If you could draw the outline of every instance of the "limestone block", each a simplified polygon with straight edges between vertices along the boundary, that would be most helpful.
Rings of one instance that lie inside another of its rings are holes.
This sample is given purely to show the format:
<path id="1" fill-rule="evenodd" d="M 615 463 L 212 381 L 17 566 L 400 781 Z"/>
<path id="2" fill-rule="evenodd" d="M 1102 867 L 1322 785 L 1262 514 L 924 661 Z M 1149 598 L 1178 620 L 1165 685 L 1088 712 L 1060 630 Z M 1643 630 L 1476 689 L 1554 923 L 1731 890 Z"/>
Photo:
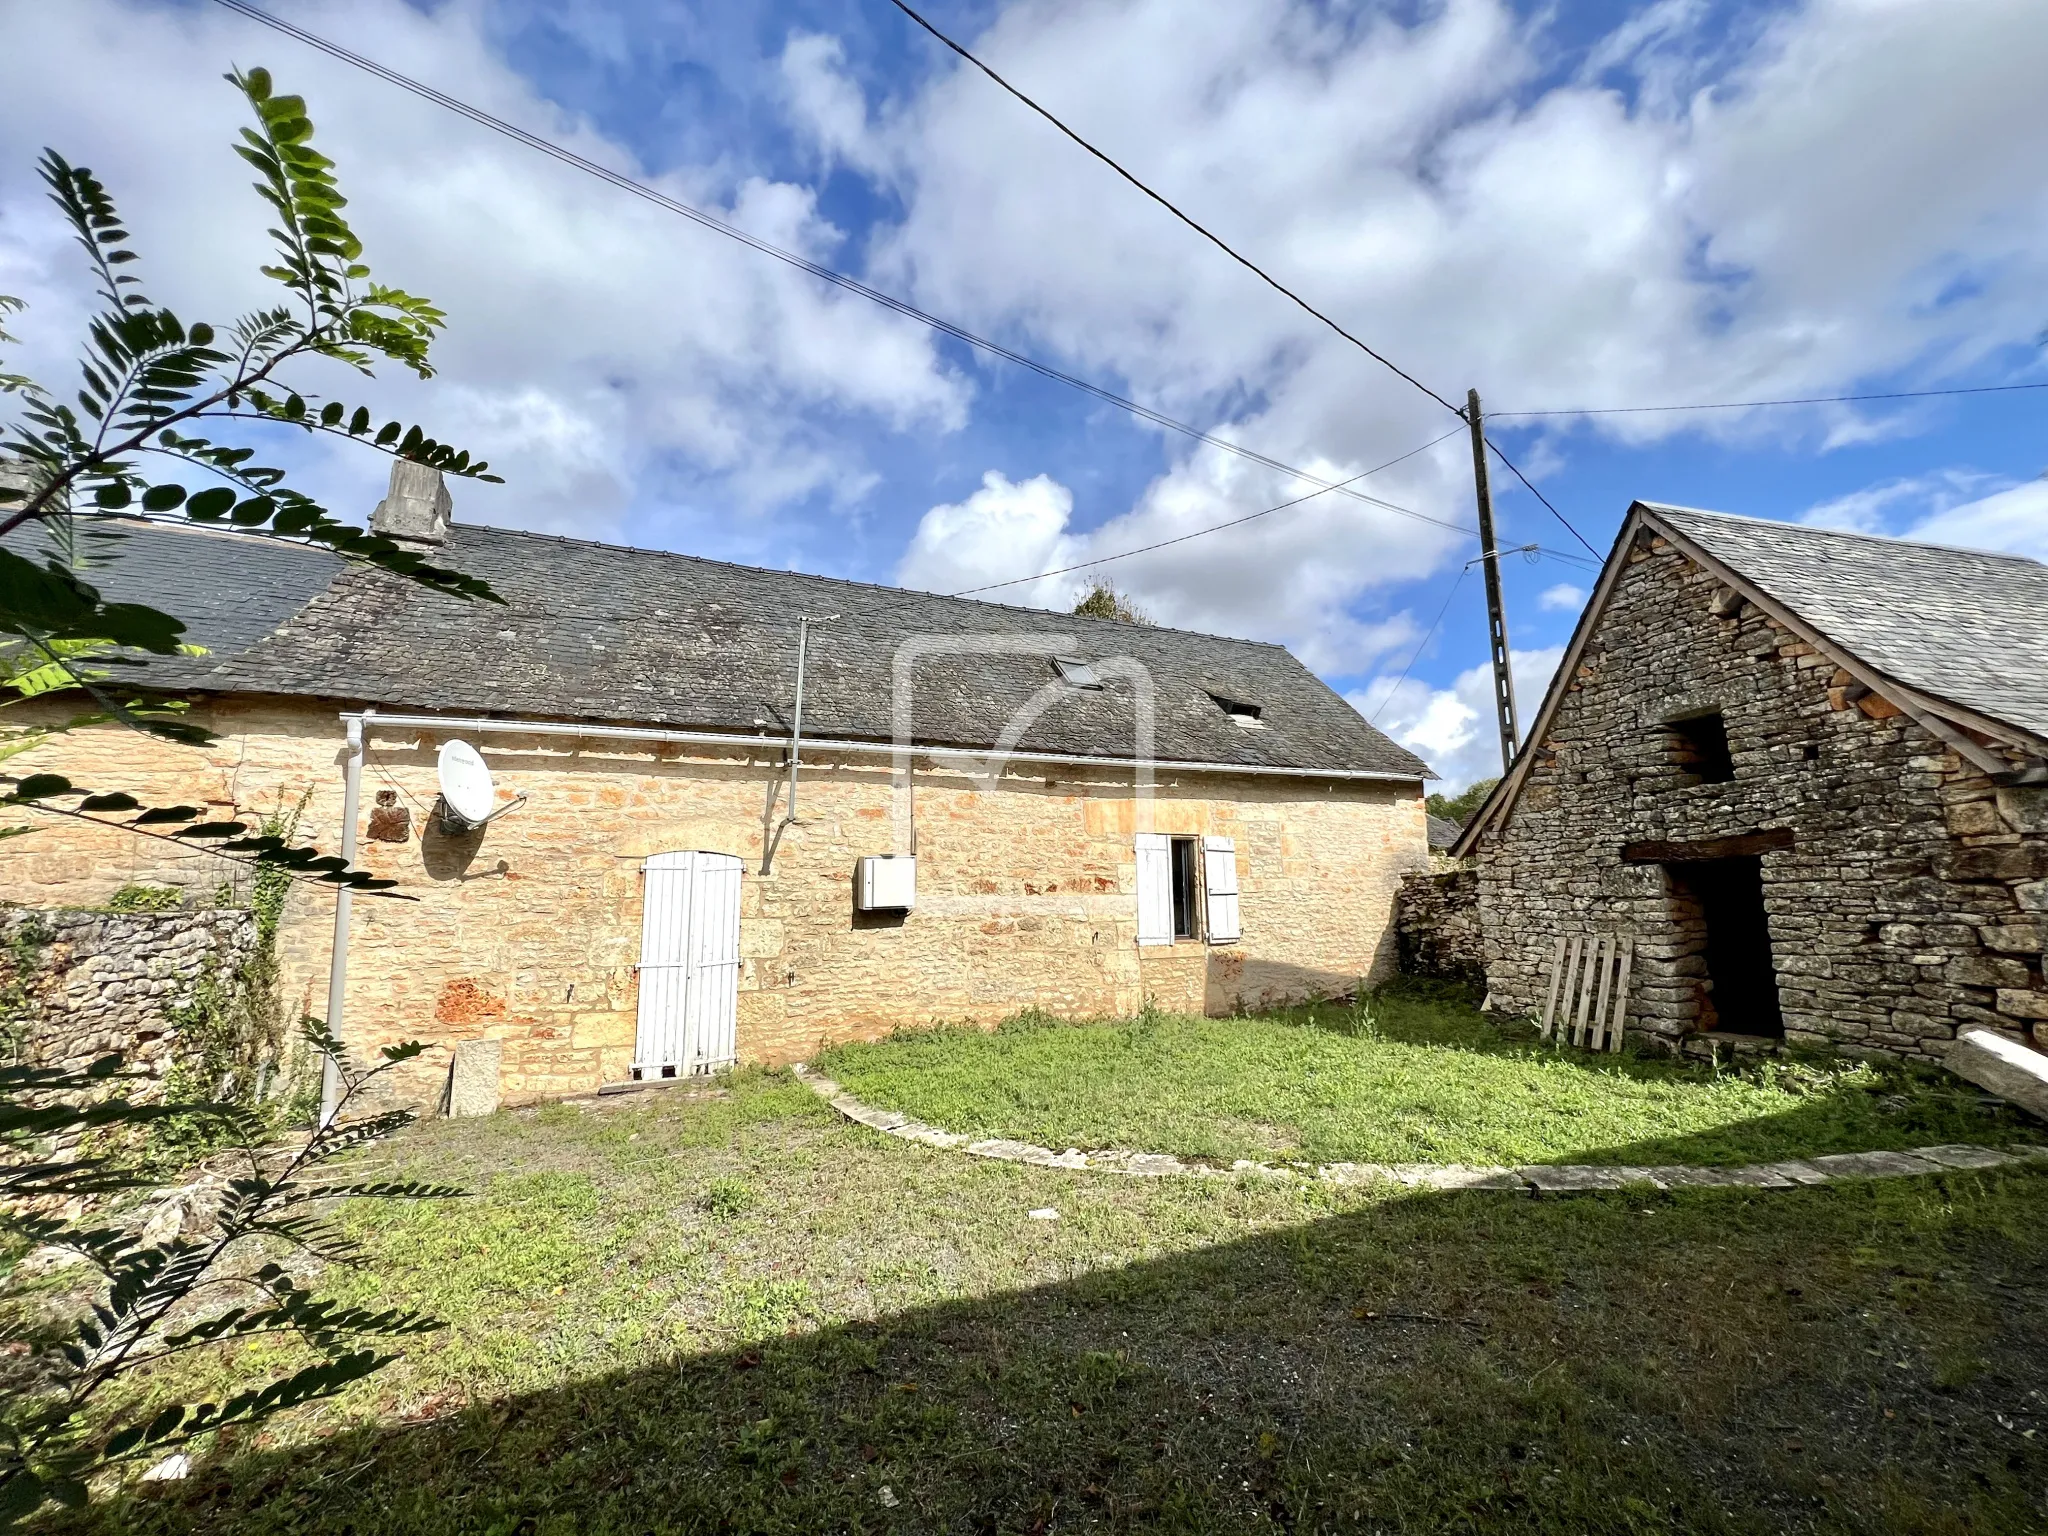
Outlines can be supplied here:
<path id="1" fill-rule="evenodd" d="M 1945 815 L 1950 832 L 1958 836 L 1982 836 L 2006 831 L 1995 803 L 1985 800 L 1974 800 L 1949 806 Z"/>
<path id="2" fill-rule="evenodd" d="M 475 1039 L 459 1042 L 454 1049 L 447 1094 L 447 1113 L 451 1118 L 495 1114 L 501 1103 L 501 1070 L 503 1043 L 497 1039 Z"/>
<path id="3" fill-rule="evenodd" d="M 2023 833 L 2048 834 L 2048 786 L 2000 787 L 1996 793 L 1996 805 L 2001 816 L 2012 829 Z"/>
<path id="4" fill-rule="evenodd" d="M 2000 989 L 1997 994 L 1997 1011 L 2011 1017 L 2033 1021 L 2048 1020 L 2048 992 L 2019 989 Z"/>
<path id="5" fill-rule="evenodd" d="M 2048 873 L 2048 843 L 2019 843 L 1952 850 L 1936 859 L 1937 872 L 1944 880 L 2039 880 Z"/>
<path id="6" fill-rule="evenodd" d="M 1947 1069 L 2042 1119 L 2048 1119 L 2048 1055 L 1981 1028 L 1965 1029 L 1947 1051 L 1942 1061 Z"/>
<path id="7" fill-rule="evenodd" d="M 2025 988 L 2028 983 L 2028 967 L 2022 962 L 1995 956 L 1966 956 L 1949 961 L 1943 972 L 1944 980 L 1956 985 L 2001 988 Z"/>
<path id="8" fill-rule="evenodd" d="M 786 943 L 786 925 L 781 919 L 758 918 L 751 922 L 742 921 L 740 941 L 742 957 L 758 959 L 774 958 L 782 953 Z"/>
<path id="9" fill-rule="evenodd" d="M 2043 948 L 2044 936 L 2041 926 L 2028 923 L 1987 925 L 1980 930 L 1983 944 L 1987 948 L 2004 953 L 2029 954 L 2038 952 Z"/>

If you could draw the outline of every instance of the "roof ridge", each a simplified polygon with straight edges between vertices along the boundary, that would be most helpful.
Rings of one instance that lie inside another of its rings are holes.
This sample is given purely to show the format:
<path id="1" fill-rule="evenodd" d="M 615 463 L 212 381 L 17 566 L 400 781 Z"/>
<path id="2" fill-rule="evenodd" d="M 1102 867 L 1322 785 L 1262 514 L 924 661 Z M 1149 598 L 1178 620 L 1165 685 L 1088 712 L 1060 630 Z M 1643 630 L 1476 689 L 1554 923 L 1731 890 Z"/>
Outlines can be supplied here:
<path id="1" fill-rule="evenodd" d="M 1955 545 L 1897 535 L 1869 533 L 1681 505 L 1644 500 L 1640 504 L 1654 512 L 1683 514 L 1825 537 L 1934 550 L 1986 559 L 2003 560 L 2048 570 L 2048 563 L 2020 554 Z"/>
<path id="2" fill-rule="evenodd" d="M 451 522 L 451 531 L 478 532 L 515 538 L 548 540 L 559 544 L 677 560 L 776 577 L 792 577 L 895 596 L 907 596 L 949 603 L 971 603 L 981 607 L 1095 625 L 1111 625 L 1124 632 L 1135 630 L 1171 635 L 1185 635 L 1229 643 L 1285 650 L 1284 644 L 1159 624 L 1139 624 L 1017 604 L 993 602 L 973 596 L 930 592 L 902 586 L 810 572 L 765 567 L 691 553 L 589 539 L 532 530 L 503 528 L 488 524 Z"/>

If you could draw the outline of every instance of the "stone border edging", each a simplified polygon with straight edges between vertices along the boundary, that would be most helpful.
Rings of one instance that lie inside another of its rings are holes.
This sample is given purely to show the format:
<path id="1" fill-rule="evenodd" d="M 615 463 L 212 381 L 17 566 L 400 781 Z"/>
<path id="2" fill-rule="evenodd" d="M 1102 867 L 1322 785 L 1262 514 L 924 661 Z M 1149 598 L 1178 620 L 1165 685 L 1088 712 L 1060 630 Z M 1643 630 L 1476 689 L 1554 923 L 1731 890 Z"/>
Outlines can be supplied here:
<path id="1" fill-rule="evenodd" d="M 1148 1177 L 1231 1177 L 1247 1174 L 1285 1180 L 1304 1179 L 1347 1187 L 1382 1183 L 1439 1190 L 1485 1189 L 1537 1194 L 1559 1194 L 1647 1185 L 1657 1188 L 1724 1186 L 1781 1189 L 1825 1184 L 1844 1178 L 1903 1177 L 2048 1159 L 2048 1147 L 2001 1150 L 1968 1144 L 1938 1145 L 1909 1150 L 1827 1154 L 1773 1163 L 1730 1167 L 1558 1165 L 1511 1167 L 1420 1164 L 1331 1163 L 1313 1169 L 1239 1160 L 1227 1166 L 1188 1161 L 1171 1154 L 1114 1150 L 1086 1153 L 1071 1148 L 1061 1152 L 1019 1141 L 997 1138 L 977 1139 L 920 1122 L 902 1113 L 872 1107 L 802 1062 L 790 1069 L 810 1089 L 848 1119 L 894 1137 L 976 1157 L 1037 1166 Z"/>

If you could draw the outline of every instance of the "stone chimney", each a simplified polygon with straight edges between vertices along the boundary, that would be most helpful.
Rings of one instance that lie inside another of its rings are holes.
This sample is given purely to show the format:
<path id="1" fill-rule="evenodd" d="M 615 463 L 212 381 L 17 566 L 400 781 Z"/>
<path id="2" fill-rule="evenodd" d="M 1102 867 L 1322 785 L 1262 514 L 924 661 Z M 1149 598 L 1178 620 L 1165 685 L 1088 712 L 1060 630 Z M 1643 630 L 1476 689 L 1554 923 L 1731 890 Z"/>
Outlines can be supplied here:
<path id="1" fill-rule="evenodd" d="M 406 459 L 394 459 L 386 498 L 377 504 L 370 521 L 371 529 L 409 547 L 424 550 L 445 544 L 452 515 L 452 499 L 440 472 Z"/>

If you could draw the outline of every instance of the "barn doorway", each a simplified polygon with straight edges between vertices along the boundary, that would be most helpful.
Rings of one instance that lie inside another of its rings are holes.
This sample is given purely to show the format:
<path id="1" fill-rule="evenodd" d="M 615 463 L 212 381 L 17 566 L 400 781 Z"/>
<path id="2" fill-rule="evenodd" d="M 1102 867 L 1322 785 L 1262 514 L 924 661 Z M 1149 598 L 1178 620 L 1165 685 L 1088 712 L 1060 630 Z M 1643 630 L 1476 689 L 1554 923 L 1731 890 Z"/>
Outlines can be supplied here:
<path id="1" fill-rule="evenodd" d="M 1746 1037 L 1783 1038 L 1784 1030 L 1763 890 L 1761 856 L 1750 855 L 1667 863 L 1676 891 L 1695 909 L 1695 920 L 1703 930 L 1703 951 L 1710 986 L 1702 1010 L 1701 1027 Z"/>
<path id="2" fill-rule="evenodd" d="M 646 861 L 635 1057 L 631 1076 L 636 1080 L 681 1077 L 718 1070 L 736 1060 L 736 992 L 741 961 L 739 950 L 741 861 L 722 852 L 660 852 Z"/>

